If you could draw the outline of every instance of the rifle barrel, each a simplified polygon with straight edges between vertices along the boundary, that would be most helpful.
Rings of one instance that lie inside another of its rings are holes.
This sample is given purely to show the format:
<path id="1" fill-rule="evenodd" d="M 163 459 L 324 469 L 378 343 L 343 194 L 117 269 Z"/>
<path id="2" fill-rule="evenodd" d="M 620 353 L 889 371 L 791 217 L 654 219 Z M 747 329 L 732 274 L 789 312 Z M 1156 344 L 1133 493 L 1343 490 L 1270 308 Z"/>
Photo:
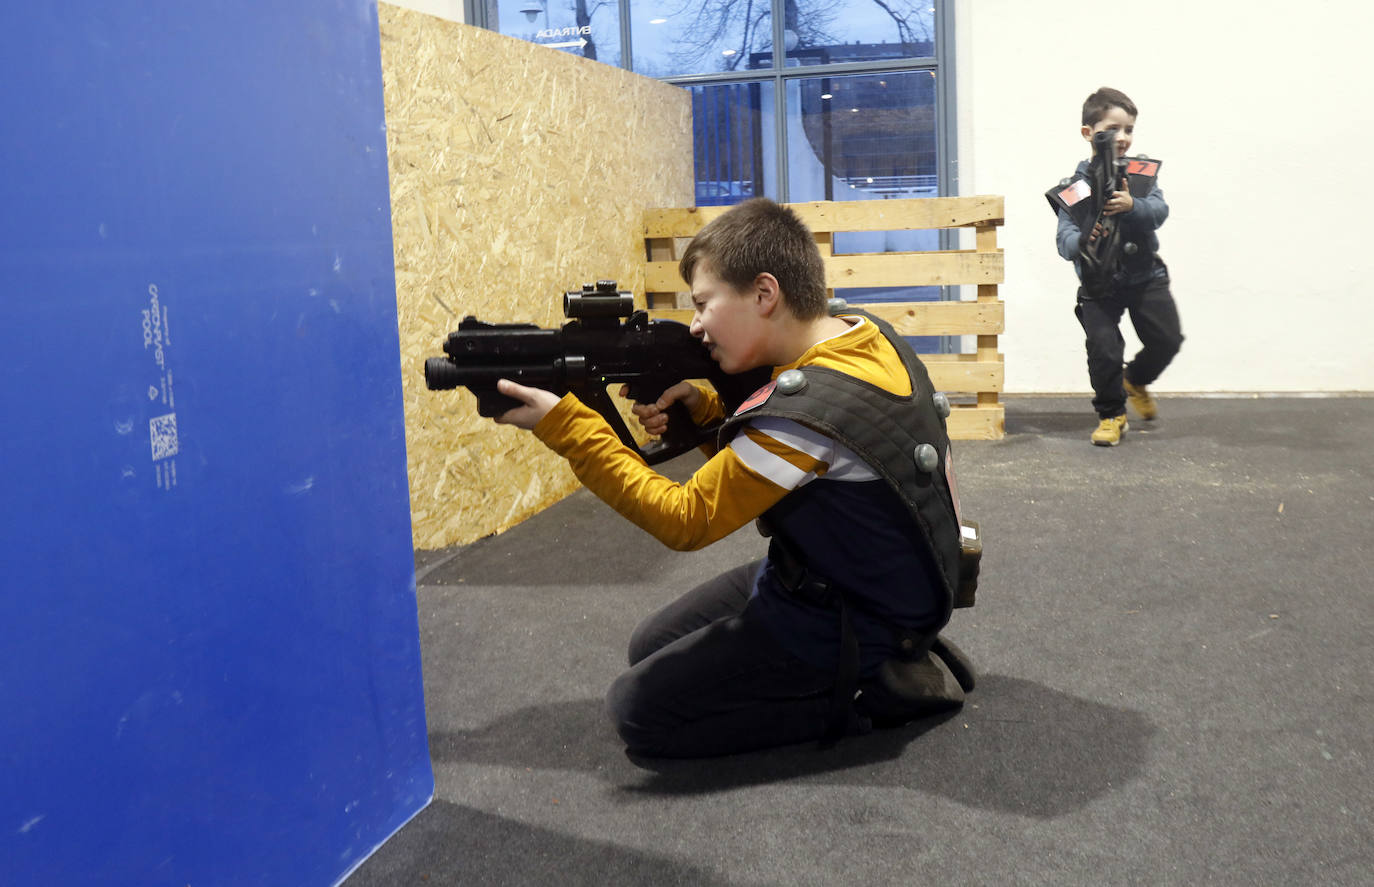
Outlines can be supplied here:
<path id="1" fill-rule="evenodd" d="M 518 363 L 508 363 L 460 364 L 449 358 L 433 357 L 426 360 L 424 370 L 426 385 L 430 390 L 446 390 L 458 387 L 494 387 L 498 380 L 504 378 L 527 385 L 555 390 L 566 390 L 566 370 L 563 360 L 540 364 Z"/>

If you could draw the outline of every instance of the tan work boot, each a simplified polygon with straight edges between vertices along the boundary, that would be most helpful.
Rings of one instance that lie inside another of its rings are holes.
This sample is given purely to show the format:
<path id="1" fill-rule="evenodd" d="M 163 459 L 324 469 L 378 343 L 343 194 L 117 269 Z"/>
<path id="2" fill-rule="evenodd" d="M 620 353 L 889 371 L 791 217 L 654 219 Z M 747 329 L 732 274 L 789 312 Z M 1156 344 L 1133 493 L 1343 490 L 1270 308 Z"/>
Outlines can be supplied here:
<path id="1" fill-rule="evenodd" d="M 1126 413 L 1116 417 L 1100 419 L 1099 426 L 1091 435 L 1091 440 L 1094 445 L 1101 446 L 1115 446 L 1120 443 L 1122 437 L 1129 428 Z"/>
<path id="2" fill-rule="evenodd" d="M 1130 381 L 1123 378 L 1123 385 L 1130 407 L 1135 410 L 1141 419 L 1148 421 L 1155 419 L 1158 414 L 1156 400 L 1146 387 L 1133 385 Z"/>

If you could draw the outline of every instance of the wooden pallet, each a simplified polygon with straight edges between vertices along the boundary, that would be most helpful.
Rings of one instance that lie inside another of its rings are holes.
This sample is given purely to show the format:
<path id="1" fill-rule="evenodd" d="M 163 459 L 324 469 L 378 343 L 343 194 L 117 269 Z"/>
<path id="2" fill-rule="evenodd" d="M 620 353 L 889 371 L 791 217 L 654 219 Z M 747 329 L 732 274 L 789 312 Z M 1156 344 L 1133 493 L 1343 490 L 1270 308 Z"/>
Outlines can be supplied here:
<path id="1" fill-rule="evenodd" d="M 1004 408 L 998 397 L 1004 389 L 1004 360 L 998 349 L 998 337 L 1004 330 L 1004 306 L 997 293 L 1004 278 L 1003 252 L 997 245 L 997 227 L 1003 223 L 1003 199 L 1000 195 L 875 201 L 798 203 L 789 205 L 812 230 L 825 261 L 829 289 L 854 287 L 976 285 L 975 300 L 942 302 L 854 303 L 889 322 L 906 336 L 975 335 L 977 351 L 967 354 L 922 354 L 935 388 L 950 394 L 954 407 L 947 424 L 951 439 L 1000 439 L 1004 434 Z M 676 270 L 679 257 L 692 237 L 729 207 L 650 209 L 644 215 L 646 300 L 652 315 L 690 322 L 686 285 Z M 836 232 L 956 228 L 975 228 L 975 249 L 914 252 L 835 254 L 832 249 Z"/>

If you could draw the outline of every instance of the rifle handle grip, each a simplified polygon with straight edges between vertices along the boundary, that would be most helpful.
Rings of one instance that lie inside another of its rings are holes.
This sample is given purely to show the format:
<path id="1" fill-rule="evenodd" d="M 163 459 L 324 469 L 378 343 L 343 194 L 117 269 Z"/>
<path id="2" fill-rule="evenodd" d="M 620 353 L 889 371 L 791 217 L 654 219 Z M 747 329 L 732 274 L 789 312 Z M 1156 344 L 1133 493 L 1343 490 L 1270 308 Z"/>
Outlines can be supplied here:
<path id="1" fill-rule="evenodd" d="M 470 388 L 477 399 L 479 416 L 489 418 L 496 418 L 510 410 L 524 405 L 521 400 L 502 394 L 493 387 L 474 387 Z"/>
<path id="2" fill-rule="evenodd" d="M 668 406 L 666 413 L 668 420 L 667 428 L 663 436 L 665 440 L 673 444 L 689 448 L 697 445 L 700 435 L 700 431 L 692 419 L 691 414 L 685 404 L 680 401 L 676 401 Z"/>

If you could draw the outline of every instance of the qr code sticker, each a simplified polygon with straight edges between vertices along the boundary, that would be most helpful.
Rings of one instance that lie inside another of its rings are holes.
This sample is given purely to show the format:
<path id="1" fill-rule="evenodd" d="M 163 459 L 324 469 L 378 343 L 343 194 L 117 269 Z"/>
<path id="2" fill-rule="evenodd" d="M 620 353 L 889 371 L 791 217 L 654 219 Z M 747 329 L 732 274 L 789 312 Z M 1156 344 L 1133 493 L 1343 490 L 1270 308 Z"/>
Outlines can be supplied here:
<path id="1" fill-rule="evenodd" d="M 177 455 L 179 450 L 176 417 L 175 412 L 149 419 L 152 456 L 154 461 Z"/>

